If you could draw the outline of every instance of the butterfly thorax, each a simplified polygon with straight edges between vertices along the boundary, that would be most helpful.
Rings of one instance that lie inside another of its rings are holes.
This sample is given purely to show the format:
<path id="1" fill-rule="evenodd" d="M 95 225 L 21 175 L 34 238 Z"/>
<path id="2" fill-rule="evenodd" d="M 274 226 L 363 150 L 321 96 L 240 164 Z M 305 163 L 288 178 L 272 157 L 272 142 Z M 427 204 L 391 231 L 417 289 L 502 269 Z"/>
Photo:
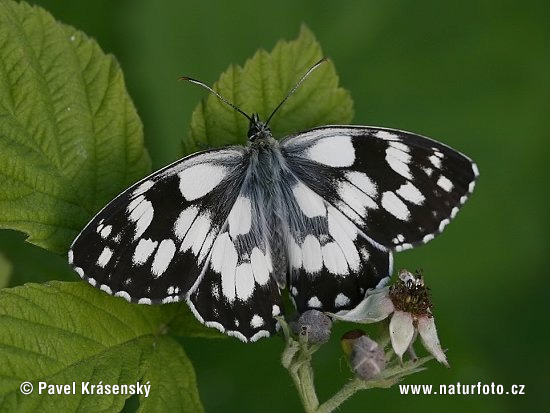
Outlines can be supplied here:
<path id="1" fill-rule="evenodd" d="M 267 124 L 261 121 L 258 114 L 254 114 L 250 120 L 249 128 L 248 133 L 248 138 L 250 142 L 257 142 L 269 141 L 272 137 L 272 133 L 270 129 Z"/>
<path id="2" fill-rule="evenodd" d="M 280 150 L 280 143 L 271 136 L 269 129 L 264 129 L 264 135 L 252 141 L 248 149 L 249 160 L 247 178 L 243 186 L 243 192 L 249 196 L 258 207 L 256 216 L 259 222 L 256 227 L 263 236 L 267 235 L 267 239 L 255 239 L 258 243 L 268 242 L 273 266 L 273 276 L 281 288 L 286 284 L 288 261 L 284 244 L 284 223 L 288 218 L 288 213 L 282 190 L 283 181 L 281 175 L 284 168 L 284 160 Z"/>

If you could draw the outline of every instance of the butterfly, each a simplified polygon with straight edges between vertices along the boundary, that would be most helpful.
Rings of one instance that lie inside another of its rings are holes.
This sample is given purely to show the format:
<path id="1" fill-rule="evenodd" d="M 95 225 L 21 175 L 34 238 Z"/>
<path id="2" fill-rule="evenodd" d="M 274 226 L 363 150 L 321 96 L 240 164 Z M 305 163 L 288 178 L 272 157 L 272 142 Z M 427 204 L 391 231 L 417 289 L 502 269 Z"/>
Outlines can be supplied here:
<path id="1" fill-rule="evenodd" d="M 91 220 L 73 242 L 68 253 L 69 262 L 82 279 L 109 294 L 142 304 L 157 304 L 185 301 L 200 322 L 245 342 L 252 342 L 271 335 L 277 330 L 276 317 L 284 314 L 282 294 L 286 288 L 298 312 L 314 309 L 336 313 L 352 309 L 363 299 L 367 289 L 383 285 L 392 273 L 392 254 L 430 241 L 444 229 L 474 189 L 478 168 L 468 157 L 441 143 L 413 133 L 388 128 L 361 126 L 323 126 L 275 140 L 268 125 L 273 115 L 309 74 L 326 60 L 322 59 L 307 72 L 264 123 L 255 115 L 249 116 L 203 83 L 190 78 L 185 79 L 204 87 L 245 116 L 250 122 L 247 145 L 207 150 L 190 155 L 167 166 L 136 183 L 116 197 Z"/>

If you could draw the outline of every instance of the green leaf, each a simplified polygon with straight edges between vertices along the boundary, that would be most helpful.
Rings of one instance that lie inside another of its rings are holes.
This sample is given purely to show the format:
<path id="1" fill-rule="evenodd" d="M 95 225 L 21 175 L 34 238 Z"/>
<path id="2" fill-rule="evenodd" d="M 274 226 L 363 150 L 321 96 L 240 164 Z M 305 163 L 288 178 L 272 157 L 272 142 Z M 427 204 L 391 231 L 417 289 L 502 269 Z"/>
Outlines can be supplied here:
<path id="1" fill-rule="evenodd" d="M 264 121 L 288 93 L 306 71 L 323 56 L 321 48 L 311 31 L 303 25 L 298 37 L 295 41 L 280 41 L 270 53 L 260 49 L 243 67 L 231 66 L 223 73 L 215 84 L 214 89 L 249 115 L 257 112 Z M 333 63 L 329 62 L 312 73 L 296 92 L 279 110 L 270 123 L 274 136 L 280 138 L 291 133 L 327 124 L 348 124 L 353 117 L 353 103 L 349 93 L 338 85 L 339 81 Z M 184 150 L 188 153 L 204 148 L 247 143 L 248 120 L 213 95 L 208 95 L 196 108 L 193 113 L 188 137 L 184 142 Z"/>
<path id="2" fill-rule="evenodd" d="M 80 280 L 78 276 L 67 263 L 67 259 L 65 255 L 56 255 L 35 245 L 25 242 L 25 236 L 21 232 L 9 230 L 0 230 L 0 250 L 12 264 L 13 270 L 7 286 L 13 287 L 24 284 L 28 282 L 44 282 L 53 280 L 64 281 L 75 281 Z"/>
<path id="3" fill-rule="evenodd" d="M 142 413 L 151 412 L 190 412 L 194 413 L 203 411 L 196 389 L 196 383 L 194 370 L 182 347 L 173 339 L 169 337 L 164 337 L 156 343 L 155 350 L 150 362 L 155 368 L 148 370 L 143 378 L 144 382 L 154 383 L 154 390 L 148 398 L 140 395 L 140 407 L 138 411 Z"/>
<path id="4" fill-rule="evenodd" d="M 0 227 L 18 230 L 28 234 L 28 241 L 52 251 L 62 253 L 92 215 L 102 207 L 122 189 L 145 175 L 150 169 L 149 157 L 143 146 L 142 126 L 126 90 L 122 73 L 114 57 L 104 54 L 96 43 L 74 28 L 58 23 L 44 10 L 21 3 L 5 0 L 0 2 Z"/>
<path id="5" fill-rule="evenodd" d="M 193 369 L 183 350 L 177 348 L 174 340 L 164 335 L 174 317 L 179 316 L 183 307 L 175 305 L 157 306 L 140 306 L 110 297 L 83 283 L 50 282 L 42 285 L 32 284 L 0 291 L 0 401 L 0 406 L 6 411 L 73 411 L 78 409 L 85 411 L 120 411 L 129 395 L 100 395 L 83 397 L 78 390 L 76 396 L 58 395 L 39 395 L 37 389 L 40 381 L 50 384 L 60 384 L 88 382 L 92 384 L 128 384 L 151 381 L 151 396 L 159 403 L 170 404 L 173 400 L 164 400 L 166 389 L 173 385 L 172 391 L 181 393 L 175 400 L 188 402 L 189 411 L 201 410 Z M 18 387 L 24 381 L 32 382 L 35 390 L 32 395 L 22 395 Z M 150 402 L 144 400 L 143 410 L 147 410 Z"/>

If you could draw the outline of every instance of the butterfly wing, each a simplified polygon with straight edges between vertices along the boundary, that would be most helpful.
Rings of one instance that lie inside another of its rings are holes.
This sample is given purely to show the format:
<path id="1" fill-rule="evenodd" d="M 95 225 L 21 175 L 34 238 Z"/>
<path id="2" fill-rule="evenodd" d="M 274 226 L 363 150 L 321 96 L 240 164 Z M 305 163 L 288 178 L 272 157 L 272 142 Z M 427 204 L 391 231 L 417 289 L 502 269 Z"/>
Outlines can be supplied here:
<path id="1" fill-rule="evenodd" d="M 392 272 L 392 251 L 399 251 L 428 241 L 443 230 L 473 190 L 478 168 L 468 158 L 446 146 L 423 137 L 405 132 L 379 128 L 334 126 L 318 128 L 285 139 L 280 147 L 292 178 L 288 182 L 293 191 L 285 196 L 292 212 L 289 219 L 288 254 L 290 258 L 290 291 L 299 312 L 312 308 L 335 312 L 352 308 L 360 302 L 366 289 L 380 285 Z"/>
<path id="2" fill-rule="evenodd" d="M 283 169 L 281 191 L 287 213 L 282 222 L 282 231 L 285 235 L 286 254 L 288 258 L 289 286 L 290 294 L 299 313 L 311 308 L 334 312 L 351 309 L 362 300 L 367 289 L 374 287 L 390 275 L 392 268 L 392 252 L 367 238 L 357 226 L 341 212 L 303 182 L 294 171 L 297 166 L 287 161 L 287 167 Z M 307 172 L 313 177 L 319 173 L 314 167 Z"/>
<path id="3" fill-rule="evenodd" d="M 360 230 L 374 242 L 388 249 L 399 251 L 427 242 L 435 237 L 455 216 L 473 190 L 478 173 L 477 166 L 467 157 L 447 146 L 427 138 L 407 132 L 383 128 L 330 126 L 315 129 L 287 138 L 282 144 L 282 150 L 289 166 L 297 177 L 357 225 Z"/>
<path id="4" fill-rule="evenodd" d="M 243 256 L 247 251 L 239 246 L 244 241 L 253 241 L 244 231 L 243 218 L 236 213 L 243 210 L 240 195 L 248 164 L 244 148 L 230 148 L 204 152 L 187 157 L 155 173 L 132 186 L 117 197 L 95 216 L 74 241 L 69 252 L 69 262 L 82 279 L 110 294 L 143 304 L 169 303 L 186 299 L 197 318 L 204 323 L 223 331 L 227 330 L 244 341 L 265 336 L 274 331 L 275 323 L 271 316 L 280 297 L 276 282 L 269 282 L 269 275 L 251 279 L 240 264 L 247 260 Z M 264 303 L 254 310 L 251 300 Z M 262 283 L 262 288 L 255 288 L 258 278 Z M 242 233 L 236 234 L 234 228 L 239 228 Z M 264 256 L 270 252 L 263 248 Z M 253 252 L 252 259 L 258 254 Z"/>

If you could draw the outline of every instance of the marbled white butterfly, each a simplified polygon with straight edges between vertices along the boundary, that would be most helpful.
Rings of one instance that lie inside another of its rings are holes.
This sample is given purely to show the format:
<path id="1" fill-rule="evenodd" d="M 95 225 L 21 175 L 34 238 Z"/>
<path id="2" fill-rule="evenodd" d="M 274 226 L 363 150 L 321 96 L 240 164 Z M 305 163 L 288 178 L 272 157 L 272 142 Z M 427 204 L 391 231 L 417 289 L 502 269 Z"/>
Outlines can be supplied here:
<path id="1" fill-rule="evenodd" d="M 270 118 L 309 74 L 322 63 L 324 59 L 310 69 L 264 123 L 255 115 L 249 116 L 201 82 L 185 78 L 206 88 L 249 119 L 248 145 L 209 150 L 190 155 L 148 176 L 124 191 L 99 212 L 75 239 L 68 254 L 70 263 L 83 280 L 108 293 L 141 304 L 167 303 L 185 300 L 199 321 L 246 342 L 271 335 L 276 329 L 275 316 L 283 313 L 281 291 L 287 287 L 298 312 L 313 309 L 335 312 L 351 309 L 361 301 L 367 289 L 384 283 L 392 272 L 392 254 L 430 241 L 453 219 L 474 188 L 479 169 L 469 158 L 443 144 L 412 133 L 386 128 L 359 126 L 324 126 L 275 140 L 268 126 Z"/>

